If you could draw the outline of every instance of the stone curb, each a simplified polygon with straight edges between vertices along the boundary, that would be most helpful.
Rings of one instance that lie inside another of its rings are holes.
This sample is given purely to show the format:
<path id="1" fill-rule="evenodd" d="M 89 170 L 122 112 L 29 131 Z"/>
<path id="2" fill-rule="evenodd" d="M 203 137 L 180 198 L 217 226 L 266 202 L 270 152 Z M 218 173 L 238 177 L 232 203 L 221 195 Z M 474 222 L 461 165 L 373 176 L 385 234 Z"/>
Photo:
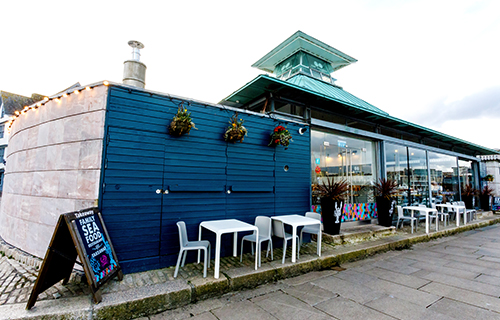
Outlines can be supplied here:
<path id="1" fill-rule="evenodd" d="M 232 270 L 222 273 L 220 279 L 206 278 L 199 278 L 188 280 L 175 280 L 128 290 L 103 294 L 103 300 L 100 304 L 94 305 L 89 296 L 83 296 L 53 300 L 39 301 L 31 311 L 24 310 L 26 304 L 13 304 L 0 306 L 0 319 L 113 319 L 118 318 L 123 319 L 140 317 L 155 314 L 166 310 L 178 308 L 194 302 L 220 296 L 226 293 L 254 287 L 314 271 L 332 268 L 341 264 L 358 260 L 383 252 L 408 248 L 417 243 L 424 242 L 499 223 L 500 217 L 495 217 L 485 221 L 477 222 L 455 228 L 422 235 L 413 235 L 409 234 L 360 243 L 349 247 L 335 248 L 336 253 L 312 258 L 303 258 L 298 262 L 281 264 L 281 258 L 262 265 L 258 272 L 249 267 Z M 325 251 L 331 252 L 332 246 L 325 244 Z"/>

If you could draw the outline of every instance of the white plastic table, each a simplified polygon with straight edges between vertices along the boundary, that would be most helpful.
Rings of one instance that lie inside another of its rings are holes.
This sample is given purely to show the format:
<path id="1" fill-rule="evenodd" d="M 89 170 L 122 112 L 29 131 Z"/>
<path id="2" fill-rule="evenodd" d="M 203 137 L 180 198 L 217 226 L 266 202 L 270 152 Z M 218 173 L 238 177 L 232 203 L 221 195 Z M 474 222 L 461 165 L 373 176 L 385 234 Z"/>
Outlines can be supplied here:
<path id="1" fill-rule="evenodd" d="M 464 214 L 463 215 L 464 223 L 465 226 L 466 222 L 466 206 L 447 204 L 436 204 L 436 207 L 447 208 L 448 208 L 448 210 L 452 209 L 457 214 L 456 218 L 456 222 L 457 228 L 459 225 L 460 217 L 460 213 Z"/>
<path id="2" fill-rule="evenodd" d="M 202 232 L 202 227 L 213 232 L 216 234 L 215 268 L 214 274 L 214 278 L 219 279 L 220 262 L 220 257 L 221 235 L 225 233 L 233 233 L 233 256 L 237 257 L 237 233 L 244 231 L 256 231 L 256 237 L 258 240 L 258 229 L 256 226 L 234 219 L 226 219 L 222 220 L 205 221 L 201 222 L 199 226 L 199 240 L 201 240 Z M 257 244 L 255 259 L 255 270 L 257 270 L 258 264 L 258 258 L 260 255 L 260 246 L 261 245 Z M 200 261 L 200 251 L 198 251 L 198 264 Z"/>
<path id="3" fill-rule="evenodd" d="M 295 214 L 291 215 L 274 216 L 270 218 L 281 221 L 283 223 L 292 226 L 292 262 L 296 262 L 296 249 L 297 245 L 296 242 L 297 228 L 298 226 L 317 225 L 321 226 L 321 221 L 311 218 Z M 318 237 L 317 244 L 317 254 L 321 257 L 321 232 Z"/>
<path id="4" fill-rule="evenodd" d="M 429 213 L 432 212 L 436 212 L 437 214 L 437 210 L 433 208 L 422 207 L 416 206 L 406 206 L 402 208 L 405 209 L 410 210 L 412 218 L 414 215 L 414 211 L 424 212 L 426 217 L 426 233 L 429 234 Z M 436 231 L 438 231 L 438 226 L 439 224 L 436 219 Z"/>

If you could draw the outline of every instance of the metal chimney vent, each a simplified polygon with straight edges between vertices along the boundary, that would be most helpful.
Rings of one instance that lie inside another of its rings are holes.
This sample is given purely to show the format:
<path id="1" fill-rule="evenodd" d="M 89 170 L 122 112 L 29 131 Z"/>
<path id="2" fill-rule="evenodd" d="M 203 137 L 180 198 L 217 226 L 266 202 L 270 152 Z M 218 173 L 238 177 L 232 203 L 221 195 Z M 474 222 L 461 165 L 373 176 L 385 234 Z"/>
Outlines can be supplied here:
<path id="1" fill-rule="evenodd" d="M 135 40 L 128 41 L 129 46 L 133 48 L 132 55 L 132 59 L 124 62 L 124 68 L 123 83 L 128 85 L 132 85 L 137 87 L 144 88 L 145 86 L 145 81 L 146 65 L 140 61 L 140 49 L 144 49 L 144 45 L 140 42 Z"/>
<path id="2" fill-rule="evenodd" d="M 135 40 L 130 40 L 128 43 L 129 46 L 133 48 L 132 55 L 132 60 L 139 61 L 140 61 L 140 49 L 144 49 L 144 45 L 140 42 Z"/>

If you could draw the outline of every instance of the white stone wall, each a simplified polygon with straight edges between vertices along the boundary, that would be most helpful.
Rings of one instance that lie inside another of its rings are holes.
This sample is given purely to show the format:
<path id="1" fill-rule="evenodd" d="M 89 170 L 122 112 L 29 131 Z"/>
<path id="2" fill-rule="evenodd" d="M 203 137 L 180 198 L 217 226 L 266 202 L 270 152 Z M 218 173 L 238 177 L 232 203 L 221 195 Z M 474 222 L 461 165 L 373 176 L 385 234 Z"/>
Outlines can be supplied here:
<path id="1" fill-rule="evenodd" d="M 93 206 L 98 197 L 102 158 L 107 87 L 100 85 L 89 91 L 84 90 L 77 94 L 71 94 L 59 102 L 51 100 L 35 110 L 30 110 L 15 120 L 10 136 L 6 157 L 6 169 L 0 215 L 0 236 L 7 242 L 29 253 L 43 258 L 60 214 Z"/>

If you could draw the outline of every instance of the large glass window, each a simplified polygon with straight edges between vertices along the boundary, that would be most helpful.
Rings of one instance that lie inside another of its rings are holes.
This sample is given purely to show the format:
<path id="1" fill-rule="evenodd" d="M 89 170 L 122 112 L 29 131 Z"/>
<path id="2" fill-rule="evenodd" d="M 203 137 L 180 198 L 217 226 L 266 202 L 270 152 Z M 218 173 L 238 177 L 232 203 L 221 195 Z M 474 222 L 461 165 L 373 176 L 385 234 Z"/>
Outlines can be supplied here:
<path id="1" fill-rule="evenodd" d="M 316 131 L 312 130 L 312 140 L 311 145 L 312 151 L 311 155 L 312 181 L 313 186 L 324 182 L 328 177 L 335 182 L 343 180 L 347 180 L 350 186 L 350 189 L 345 201 L 343 221 L 367 220 L 373 218 L 374 210 L 374 198 L 372 182 L 376 180 L 375 155 L 375 149 L 374 142 L 338 134 Z M 318 196 L 313 190 L 313 205 L 319 205 Z"/>
<path id="2" fill-rule="evenodd" d="M 460 200 L 458 185 L 457 166 L 457 158 L 452 156 L 431 152 L 429 152 L 429 165 L 431 177 L 431 193 L 432 197 L 431 202 L 437 204 Z"/>
<path id="3" fill-rule="evenodd" d="M 398 204 L 403 205 L 408 205 L 409 201 L 409 196 L 408 191 L 409 187 L 408 166 L 408 160 L 407 147 L 389 143 L 385 143 L 385 158 L 387 178 L 396 181 L 398 185 L 398 191 L 396 196 Z"/>
<path id="4" fill-rule="evenodd" d="M 411 193 L 410 201 L 411 205 L 416 205 L 423 204 L 430 207 L 429 202 L 428 172 L 427 167 L 427 160 L 426 151 L 420 149 L 412 148 L 408 148 L 409 163 L 410 173 L 410 195 Z"/>
<path id="5" fill-rule="evenodd" d="M 458 160 L 459 172 L 459 178 L 461 190 L 465 189 L 466 185 L 470 184 L 475 187 L 475 182 L 473 173 L 472 168 L 472 161 Z"/>

